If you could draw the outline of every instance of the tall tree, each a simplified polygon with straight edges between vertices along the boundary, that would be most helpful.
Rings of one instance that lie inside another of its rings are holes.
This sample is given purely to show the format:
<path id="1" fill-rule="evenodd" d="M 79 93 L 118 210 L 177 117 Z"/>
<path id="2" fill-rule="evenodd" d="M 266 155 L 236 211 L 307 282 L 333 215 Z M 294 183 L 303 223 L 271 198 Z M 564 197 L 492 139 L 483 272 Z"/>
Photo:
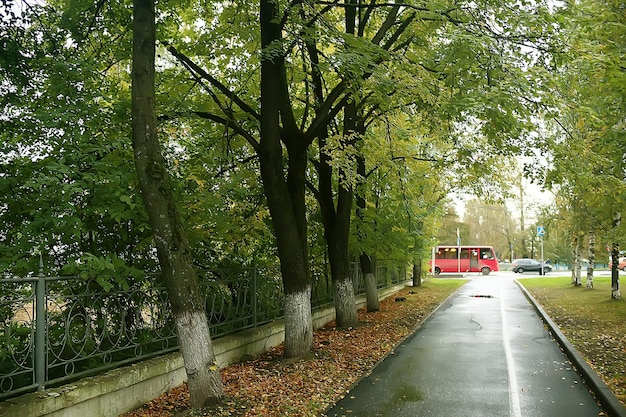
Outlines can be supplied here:
<path id="1" fill-rule="evenodd" d="M 587 270 L 586 281 L 586 289 L 593 289 L 593 276 L 595 265 L 595 249 L 596 251 L 595 244 L 596 238 L 594 230 L 591 230 L 588 235 L 589 235 L 589 249 L 588 262 L 589 262 Z"/>
<path id="2" fill-rule="evenodd" d="M 366 162 L 363 155 L 360 151 L 356 157 L 357 173 L 359 180 L 356 187 L 355 198 L 356 209 L 355 214 L 357 219 L 356 232 L 359 244 L 363 244 L 367 241 L 368 229 L 365 225 L 366 217 L 366 207 L 367 203 L 366 196 L 366 180 L 367 176 L 366 169 Z M 358 252 L 359 264 L 364 280 L 366 299 L 366 306 L 368 312 L 378 311 L 380 305 L 378 296 L 377 285 L 377 281 L 374 264 L 373 255 L 369 250 L 362 248 Z"/>
<path id="3" fill-rule="evenodd" d="M 478 200 L 471 200 L 466 205 L 466 222 L 469 228 L 469 238 L 466 244 L 486 244 L 494 246 L 495 250 L 499 257 L 510 251 L 512 230 L 507 227 L 513 222 L 511 214 L 504 204 L 492 204 L 482 203 Z"/>
<path id="4" fill-rule="evenodd" d="M 290 357 L 298 357 L 306 355 L 312 348 L 313 336 L 310 305 L 311 287 L 307 240 L 307 226 L 305 200 L 305 172 L 307 164 L 307 149 L 310 142 L 296 126 L 289 96 L 285 64 L 285 52 L 282 46 L 283 39 L 278 6 L 274 1 L 260 0 L 261 53 L 260 139 L 258 151 L 265 193 L 272 218 L 272 222 L 277 241 L 285 294 L 285 356 Z M 288 166 L 286 176 L 283 167 L 283 140 L 288 153 Z"/>
<path id="5" fill-rule="evenodd" d="M 563 29 L 567 33 L 569 41 L 564 59 L 558 61 L 560 65 L 556 80 L 559 84 L 560 114 L 554 114 L 554 133 L 551 148 L 554 164 L 546 179 L 563 195 L 560 201 L 567 203 L 574 235 L 591 230 L 597 235 L 607 236 L 607 246 L 619 242 L 624 227 L 614 220 L 621 216 L 621 207 L 626 200 L 624 183 L 626 179 L 624 165 L 626 150 L 623 138 L 625 75 L 622 62 L 624 41 L 626 34 L 624 27 L 624 15 L 617 4 L 588 0 L 567 5 L 563 12 L 568 18 L 562 20 Z M 618 279 L 615 273 L 612 297 L 619 296 Z M 585 159 L 585 164 L 576 163 Z"/>
<path id="6" fill-rule="evenodd" d="M 253 2 L 226 3 L 221 9 L 203 9 L 202 19 L 196 19 L 195 10 L 165 14 L 163 19 L 177 23 L 163 32 L 163 43 L 191 77 L 186 92 L 179 91 L 183 78 L 167 94 L 177 93 L 184 111 L 175 116 L 197 116 L 209 123 L 222 125 L 229 138 L 235 133 L 245 139 L 258 155 L 265 194 L 270 211 L 283 273 L 287 311 L 286 355 L 299 355 L 310 348 L 309 317 L 295 316 L 291 313 L 306 314 L 306 300 L 310 281 L 308 266 L 306 202 L 307 160 L 317 151 L 318 183 L 329 240 L 336 288 L 348 288 L 346 240 L 350 225 L 352 197 L 355 178 L 353 141 L 357 140 L 354 107 L 365 124 L 381 114 L 373 111 L 379 107 L 429 108 L 442 97 L 438 119 L 451 127 L 448 138 L 465 150 L 457 154 L 460 164 L 473 160 L 479 144 L 489 144 L 495 155 L 513 149 L 507 141 L 510 137 L 521 138 L 528 125 L 519 121 L 528 119 L 527 106 L 514 98 L 531 90 L 525 66 L 513 61 L 530 56 L 519 52 L 519 46 L 531 38 L 517 29 L 532 27 L 541 22 L 545 10 L 519 18 L 516 11 L 507 15 L 502 27 L 492 23 L 494 18 L 504 16 L 498 5 L 484 1 L 485 11 L 430 5 L 348 2 L 333 3 L 262 1 L 258 28 L 250 22 L 259 16 Z M 337 312 L 340 325 L 351 325 L 355 316 L 354 302 L 338 300 Z M 205 47 L 213 42 L 228 43 L 218 53 Z M 232 33 L 232 21 L 246 29 Z M 532 36 L 531 48 L 539 44 L 539 36 Z M 474 132 L 491 141 L 476 141 Z M 470 59 L 479 50 L 480 59 Z M 230 55 L 226 52 L 231 50 L 242 53 Z M 334 171 L 328 175 L 329 161 Z M 537 16 L 538 22 L 527 22 Z"/>
<path id="7" fill-rule="evenodd" d="M 204 301 L 201 297 L 198 280 L 192 262 L 191 252 L 176 204 L 159 141 L 156 116 L 155 79 L 155 51 L 156 33 L 154 0 L 133 0 L 132 118 L 132 133 L 135 162 L 142 195 L 153 232 L 163 280 L 167 288 L 186 370 L 192 407 L 197 408 L 218 403 L 223 396 L 223 389 L 209 331 Z"/>

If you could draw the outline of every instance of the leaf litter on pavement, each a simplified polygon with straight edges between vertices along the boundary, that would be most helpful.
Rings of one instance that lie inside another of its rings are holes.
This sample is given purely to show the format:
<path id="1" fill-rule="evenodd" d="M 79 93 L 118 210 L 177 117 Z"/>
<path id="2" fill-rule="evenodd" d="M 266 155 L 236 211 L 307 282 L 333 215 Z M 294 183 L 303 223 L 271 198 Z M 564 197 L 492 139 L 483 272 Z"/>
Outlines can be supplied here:
<path id="1" fill-rule="evenodd" d="M 360 378 L 365 375 L 405 337 L 409 334 L 450 294 L 465 281 L 458 281 L 456 286 L 432 285 L 443 281 L 434 280 L 417 289 L 407 288 L 382 301 L 378 312 L 368 313 L 363 309 L 358 311 L 360 324 L 356 329 L 336 329 L 334 321 L 314 332 L 314 351 L 309 358 L 293 361 L 282 359 L 282 345 L 268 351 L 253 359 L 225 367 L 221 371 L 226 397 L 219 406 L 199 412 L 189 411 L 189 395 L 186 384 L 173 389 L 138 409 L 120 417 L 213 416 L 217 417 L 238 416 L 321 416 L 326 409 L 347 394 L 350 387 Z M 553 302 L 537 291 L 531 291 L 568 338 L 597 372 L 622 403 L 626 405 L 626 335 L 622 326 L 598 326 L 597 320 L 581 311 L 576 311 Z M 402 302 L 394 301 L 406 297 Z"/>
<path id="2" fill-rule="evenodd" d="M 388 354 L 455 290 L 466 281 L 460 280 L 437 280 L 426 281 L 420 288 L 408 287 L 380 302 L 380 311 L 367 313 L 364 308 L 358 311 L 359 324 L 356 328 L 338 329 L 334 321 L 314 332 L 314 349 L 309 357 L 298 360 L 286 360 L 282 357 L 283 346 L 274 347 L 255 358 L 224 367 L 221 372 L 226 397 L 220 405 L 200 412 L 189 412 L 189 395 L 186 384 L 173 389 L 132 412 L 126 413 L 121 417 L 166 417 L 183 415 L 224 417 L 231 416 L 243 417 L 256 416 L 320 416 L 331 405 L 343 397 L 354 383 L 372 369 L 374 365 Z"/>

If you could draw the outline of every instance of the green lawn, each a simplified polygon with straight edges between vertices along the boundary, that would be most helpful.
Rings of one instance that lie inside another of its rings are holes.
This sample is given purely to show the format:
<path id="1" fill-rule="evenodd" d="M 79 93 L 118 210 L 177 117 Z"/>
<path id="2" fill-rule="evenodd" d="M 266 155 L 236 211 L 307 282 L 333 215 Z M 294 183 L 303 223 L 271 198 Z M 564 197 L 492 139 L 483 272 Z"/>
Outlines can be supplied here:
<path id="1" fill-rule="evenodd" d="M 624 404 L 626 404 L 626 303 L 624 299 L 615 300 L 611 299 L 611 277 L 594 277 L 594 290 L 587 290 L 584 277 L 582 287 L 576 287 L 571 284 L 571 276 L 521 279 L 518 281 L 530 291 L 534 298 L 538 301 L 569 340 L 585 358 Z M 626 286 L 623 292 L 626 297 Z"/>
<path id="2" fill-rule="evenodd" d="M 448 278 L 428 278 L 423 281 L 422 285 L 427 288 L 437 289 L 448 292 L 450 294 L 463 285 L 468 282 L 468 279 Z"/>
<path id="3" fill-rule="evenodd" d="M 518 280 L 532 293 L 534 297 L 543 304 L 544 300 L 548 303 L 557 303 L 562 307 L 574 314 L 581 313 L 583 308 L 586 317 L 594 316 L 606 323 L 611 323 L 624 325 L 626 318 L 626 303 L 625 299 L 615 300 L 611 299 L 611 278 L 607 276 L 593 278 L 594 290 L 587 290 L 584 278 L 582 287 L 576 287 L 571 284 L 571 277 L 567 277 L 545 278 L 531 278 Z M 626 285 L 622 276 L 621 284 Z M 626 286 L 623 291 L 626 297 Z"/>

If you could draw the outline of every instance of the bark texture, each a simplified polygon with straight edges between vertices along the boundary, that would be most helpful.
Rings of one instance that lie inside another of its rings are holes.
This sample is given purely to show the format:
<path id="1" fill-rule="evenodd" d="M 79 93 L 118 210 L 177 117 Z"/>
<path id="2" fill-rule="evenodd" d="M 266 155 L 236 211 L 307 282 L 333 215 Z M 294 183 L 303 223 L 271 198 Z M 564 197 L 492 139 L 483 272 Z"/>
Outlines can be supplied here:
<path id="1" fill-rule="evenodd" d="M 421 262 L 418 258 L 414 261 L 412 277 L 413 286 L 416 287 L 420 287 L 422 284 L 422 267 Z"/>
<path id="2" fill-rule="evenodd" d="M 317 195 L 323 222 L 334 290 L 337 326 L 342 327 L 355 327 L 358 322 L 355 298 L 350 272 L 350 260 L 348 250 L 351 211 L 353 198 L 353 190 L 347 185 L 342 170 L 337 171 L 337 181 L 333 181 L 333 170 L 329 156 L 325 150 L 327 144 L 328 128 L 319 133 L 319 162 L 317 166 L 318 176 L 318 191 Z M 344 144 L 349 135 L 354 133 L 356 110 L 354 102 L 344 105 Z M 316 67 L 312 75 L 315 83 L 314 92 L 318 105 L 324 102 L 323 85 L 321 75 Z M 318 52 L 314 44 L 309 43 L 308 48 L 312 61 L 317 62 Z M 333 191 L 333 185 L 337 183 L 337 191 Z M 348 299 L 340 299 L 336 297 L 348 297 Z M 346 284 L 350 282 L 350 289 Z"/>
<path id="3" fill-rule="evenodd" d="M 358 322 L 355 298 L 350 269 L 350 260 L 348 250 L 348 245 L 353 192 L 343 184 L 343 179 L 339 179 L 337 195 L 337 202 L 335 207 L 333 188 L 332 171 L 328 155 L 320 150 L 320 164 L 318 168 L 319 186 L 319 201 L 324 227 L 324 233 L 327 245 L 333 283 L 335 291 L 335 303 L 337 326 L 342 327 L 355 327 Z M 324 141 L 320 139 L 320 149 L 324 147 Z"/>
<path id="4" fill-rule="evenodd" d="M 347 279 L 334 279 L 333 282 L 335 298 L 335 302 L 337 326 L 340 328 L 346 328 L 355 327 L 358 323 L 357 311 L 355 305 L 353 283 L 348 275 Z"/>
<path id="5" fill-rule="evenodd" d="M 595 231 L 589 231 L 589 251 L 588 258 L 589 256 L 588 262 L 589 261 L 587 270 L 586 283 L 586 289 L 593 289 L 593 278 L 595 266 L 595 242 L 596 236 Z"/>
<path id="6" fill-rule="evenodd" d="M 618 269 L 619 262 L 619 246 L 617 243 L 613 243 L 611 249 L 611 258 L 612 266 L 611 270 L 612 282 L 612 299 L 620 299 L 621 297 L 619 278 L 619 267 Z"/>
<path id="7" fill-rule="evenodd" d="M 376 273 L 374 263 L 371 256 L 367 252 L 362 252 L 359 257 L 359 263 L 364 278 L 365 286 L 366 303 L 368 312 L 378 311 L 380 307 L 380 302 L 378 297 Z M 365 189 L 366 173 L 365 158 L 361 153 L 356 157 L 358 178 L 359 184 L 355 197 L 356 203 L 356 215 L 359 220 L 360 230 L 356 231 L 360 243 L 366 242 L 367 238 L 367 233 L 364 226 L 366 204 Z"/>
<path id="8" fill-rule="evenodd" d="M 366 303 L 367 311 L 370 312 L 378 311 L 380 308 L 380 302 L 378 297 L 377 282 L 377 278 L 375 271 L 374 263 L 369 255 L 363 254 L 360 257 L 360 264 L 362 275 L 363 273 L 365 287 Z"/>
<path id="9" fill-rule="evenodd" d="M 280 50 L 282 38 L 279 14 L 276 3 L 270 0 L 260 0 L 260 20 L 262 52 L 261 57 L 261 132 L 258 152 L 262 179 L 278 247 L 285 297 L 285 356 L 289 358 L 306 356 L 313 348 L 312 320 L 310 306 L 310 294 L 311 288 L 308 258 L 306 208 L 304 199 L 308 144 L 299 133 L 290 110 L 290 104 L 284 59 L 284 51 Z M 288 153 L 286 179 L 284 171 L 285 161 L 281 139 L 284 143 Z"/>
<path id="10" fill-rule="evenodd" d="M 582 285 L 581 276 L 581 269 L 580 258 L 581 260 L 580 251 L 580 240 L 578 236 L 575 236 L 573 240 L 572 247 L 572 257 L 573 261 L 572 270 L 572 284 L 578 286 Z"/>
<path id="11" fill-rule="evenodd" d="M 154 0 L 134 0 L 133 29 L 132 110 L 132 135 L 135 164 L 142 196 L 153 232 L 163 279 L 167 289 L 172 308 L 188 378 L 192 407 L 198 408 L 219 402 L 224 394 L 219 372 L 216 364 L 205 311 L 205 304 L 200 295 L 197 276 L 193 268 L 188 243 L 176 205 L 157 135 L 155 101 L 155 75 L 154 68 L 155 46 L 155 11 Z"/>
<path id="12" fill-rule="evenodd" d="M 352 196 L 350 191 L 346 190 L 340 185 L 340 189 L 337 206 L 335 210 L 331 185 L 330 172 L 323 173 L 327 169 L 323 167 L 320 170 L 320 206 L 322 214 L 334 289 L 336 317 L 338 327 L 356 327 L 358 319 L 354 291 L 350 269 L 350 261 L 348 251 L 348 238 L 350 223 L 350 215 Z"/>
<path id="13" fill-rule="evenodd" d="M 311 341 L 313 333 L 312 320 L 310 319 L 311 305 L 311 288 L 310 286 L 301 292 L 290 292 L 285 295 L 285 316 L 291 318 L 285 322 L 285 333 L 290 335 L 289 339 L 285 338 L 285 351 L 290 351 L 285 357 L 292 358 L 303 357 L 311 351 Z"/>

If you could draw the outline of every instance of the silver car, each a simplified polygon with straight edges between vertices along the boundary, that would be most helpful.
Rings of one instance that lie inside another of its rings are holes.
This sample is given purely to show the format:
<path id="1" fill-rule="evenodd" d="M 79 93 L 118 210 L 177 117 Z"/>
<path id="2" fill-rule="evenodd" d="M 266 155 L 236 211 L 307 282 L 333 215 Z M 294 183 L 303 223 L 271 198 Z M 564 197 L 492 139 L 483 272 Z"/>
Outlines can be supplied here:
<path id="1" fill-rule="evenodd" d="M 547 273 L 552 271 L 551 265 L 547 263 L 528 258 L 523 258 L 521 259 L 516 259 L 512 262 L 511 266 L 511 270 L 516 273 L 533 272 L 537 272 L 541 275 L 545 275 Z"/>

